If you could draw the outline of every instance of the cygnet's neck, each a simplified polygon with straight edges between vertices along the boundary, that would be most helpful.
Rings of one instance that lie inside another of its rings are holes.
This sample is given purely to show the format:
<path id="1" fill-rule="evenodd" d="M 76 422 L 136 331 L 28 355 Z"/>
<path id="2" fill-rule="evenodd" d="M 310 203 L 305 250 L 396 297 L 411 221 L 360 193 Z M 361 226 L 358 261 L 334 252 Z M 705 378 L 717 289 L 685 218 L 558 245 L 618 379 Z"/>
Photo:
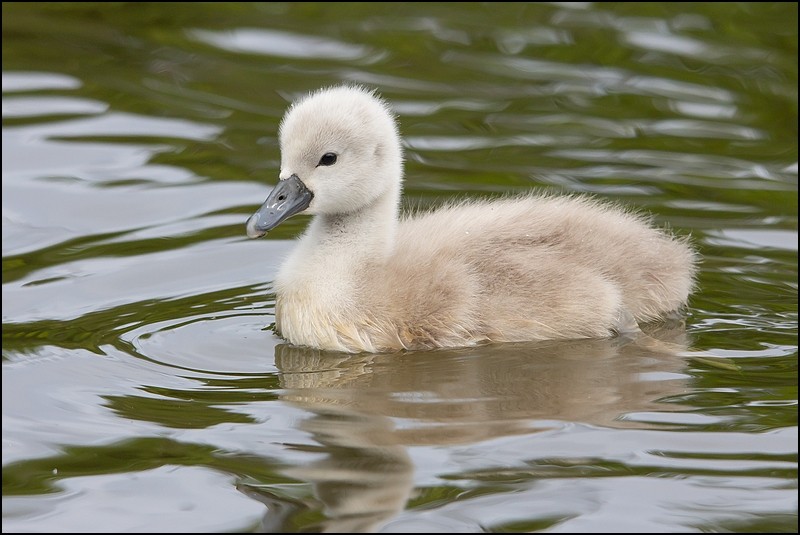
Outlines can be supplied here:
<path id="1" fill-rule="evenodd" d="M 314 255 L 318 260 L 336 258 L 338 264 L 373 262 L 381 262 L 389 255 L 394 246 L 398 222 L 398 208 L 400 193 L 398 188 L 381 195 L 371 203 L 353 212 L 334 214 L 322 214 L 314 217 L 303 240 L 311 246 Z"/>

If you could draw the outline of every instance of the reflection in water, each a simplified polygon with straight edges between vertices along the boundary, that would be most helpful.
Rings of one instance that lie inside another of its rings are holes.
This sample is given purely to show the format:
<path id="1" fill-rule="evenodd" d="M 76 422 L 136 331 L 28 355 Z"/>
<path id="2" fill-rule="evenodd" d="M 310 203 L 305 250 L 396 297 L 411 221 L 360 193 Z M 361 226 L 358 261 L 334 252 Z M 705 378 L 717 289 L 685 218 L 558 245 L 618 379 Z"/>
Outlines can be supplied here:
<path id="1" fill-rule="evenodd" d="M 284 470 L 285 475 L 312 483 L 316 497 L 324 504 L 325 520 L 317 527 L 326 532 L 372 532 L 405 508 L 414 487 L 412 462 L 407 451 L 408 446 L 469 444 L 504 436 L 533 433 L 554 426 L 557 420 L 612 426 L 631 425 L 617 419 L 625 411 L 656 410 L 659 398 L 684 388 L 680 371 L 684 363 L 679 353 L 686 349 L 684 329 L 675 327 L 633 340 L 618 339 L 495 345 L 453 350 L 386 355 L 346 355 L 284 345 L 276 347 L 276 363 L 281 372 L 282 399 L 314 414 L 299 425 L 320 444 L 323 458 L 308 465 Z M 262 499 L 271 508 L 263 527 L 268 530 L 287 529 L 286 505 Z"/>

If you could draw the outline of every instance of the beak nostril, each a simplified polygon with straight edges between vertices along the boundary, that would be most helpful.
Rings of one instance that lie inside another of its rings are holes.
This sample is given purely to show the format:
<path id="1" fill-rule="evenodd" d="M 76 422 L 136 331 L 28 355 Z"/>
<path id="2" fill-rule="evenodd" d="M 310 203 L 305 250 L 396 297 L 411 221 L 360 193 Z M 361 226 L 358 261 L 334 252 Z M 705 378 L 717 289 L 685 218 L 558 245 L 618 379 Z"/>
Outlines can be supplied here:
<path id="1" fill-rule="evenodd" d="M 257 237 L 271 230 L 288 218 L 308 208 L 313 195 L 296 176 L 292 174 L 290 178 L 280 180 L 270 193 L 262 205 L 252 217 L 248 226 L 251 230 L 250 235 Z M 255 236 L 257 232 L 263 233 Z"/>

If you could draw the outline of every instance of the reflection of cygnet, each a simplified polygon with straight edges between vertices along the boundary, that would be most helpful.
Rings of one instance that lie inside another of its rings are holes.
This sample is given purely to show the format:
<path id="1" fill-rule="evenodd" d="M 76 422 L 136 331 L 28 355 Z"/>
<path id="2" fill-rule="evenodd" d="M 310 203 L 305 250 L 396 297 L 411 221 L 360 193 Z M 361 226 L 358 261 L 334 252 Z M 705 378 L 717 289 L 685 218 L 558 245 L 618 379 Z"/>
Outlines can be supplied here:
<path id="1" fill-rule="evenodd" d="M 561 425 L 557 422 L 619 427 L 649 427 L 647 416 L 665 408 L 659 400 L 682 394 L 686 389 L 684 329 L 679 327 L 629 339 L 610 339 L 507 344 L 396 355 L 347 355 L 282 344 L 276 347 L 275 363 L 280 372 L 281 400 L 308 411 L 309 417 L 298 424 L 318 445 L 307 448 L 322 457 L 281 471 L 284 475 L 311 483 L 317 504 L 305 499 L 304 507 L 321 508 L 325 518 L 314 528 L 326 532 L 373 532 L 400 513 L 414 493 L 414 465 L 409 453 L 410 447 L 466 445 L 510 436 L 529 435 Z M 667 409 L 674 412 L 676 404 L 671 402 Z M 280 508 L 271 505 L 270 516 Z"/>
<path id="2" fill-rule="evenodd" d="M 324 504 L 325 519 L 320 525 L 321 532 L 351 533 L 372 532 L 403 510 L 413 491 L 413 465 L 405 446 L 396 443 L 390 438 L 395 431 L 391 418 L 336 410 L 323 413 L 302 422 L 300 427 L 313 435 L 328 455 L 307 465 L 283 469 L 283 475 L 312 482 L 315 496 Z"/>
<path id="3" fill-rule="evenodd" d="M 516 343 L 403 354 L 341 354 L 282 344 L 275 347 L 275 363 L 280 372 L 281 399 L 318 415 L 332 415 L 334 420 L 356 414 L 409 419 L 422 425 L 405 426 L 393 431 L 386 428 L 368 435 L 342 432 L 335 425 L 324 438 L 328 443 L 343 447 L 371 444 L 437 445 L 467 443 L 472 441 L 531 432 L 530 420 L 563 420 L 605 426 L 624 425 L 618 417 L 629 411 L 657 410 L 664 407 L 658 400 L 683 391 L 686 378 L 684 357 L 688 356 L 686 334 L 681 323 L 665 324 L 633 338 L 622 338 Z"/>
<path id="4" fill-rule="evenodd" d="M 281 123 L 281 179 L 262 207 L 246 222 L 249 237 L 261 236 L 298 212 L 315 216 L 276 278 L 276 324 L 280 334 L 292 344 L 350 352 L 470 346 L 479 343 L 578 338 L 601 338 L 682 308 L 693 285 L 695 254 L 687 243 L 652 227 L 646 219 L 609 204 L 583 197 L 527 194 L 515 197 L 452 204 L 431 213 L 398 219 L 403 172 L 401 144 L 396 122 L 383 101 L 360 87 L 335 87 L 315 92 L 292 106 Z"/>

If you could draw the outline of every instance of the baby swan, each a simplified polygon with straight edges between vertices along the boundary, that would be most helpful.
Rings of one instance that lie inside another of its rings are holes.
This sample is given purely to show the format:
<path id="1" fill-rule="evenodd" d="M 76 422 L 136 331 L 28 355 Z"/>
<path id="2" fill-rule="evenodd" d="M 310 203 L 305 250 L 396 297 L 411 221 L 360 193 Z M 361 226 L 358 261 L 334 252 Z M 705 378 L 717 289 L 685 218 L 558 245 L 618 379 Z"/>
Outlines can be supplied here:
<path id="1" fill-rule="evenodd" d="M 317 91 L 291 105 L 280 126 L 281 166 L 279 183 L 246 225 L 248 237 L 257 238 L 299 212 L 315 215 L 275 279 L 277 332 L 292 344 L 346 352 L 374 352 L 466 346 L 489 342 L 605 337 L 682 308 L 692 290 L 696 256 L 687 243 L 652 227 L 647 220 L 611 205 L 580 196 L 529 195 L 451 204 L 428 214 L 398 217 L 403 174 L 403 156 L 396 121 L 383 100 L 362 87 L 340 86 Z"/>

